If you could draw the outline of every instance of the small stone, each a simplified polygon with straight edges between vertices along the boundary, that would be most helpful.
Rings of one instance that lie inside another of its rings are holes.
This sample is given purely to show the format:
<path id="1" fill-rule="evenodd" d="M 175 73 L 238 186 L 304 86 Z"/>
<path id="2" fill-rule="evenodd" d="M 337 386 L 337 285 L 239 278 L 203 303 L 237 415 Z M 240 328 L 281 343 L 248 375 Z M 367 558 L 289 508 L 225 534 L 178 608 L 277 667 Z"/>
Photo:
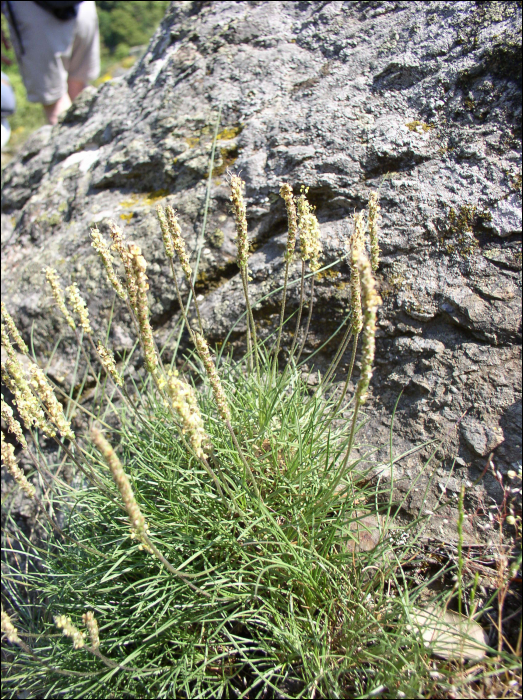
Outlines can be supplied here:
<path id="1" fill-rule="evenodd" d="M 499 201 L 496 208 L 492 214 L 492 228 L 498 236 L 505 238 L 513 234 L 522 233 L 522 218 L 521 197 L 515 194 L 507 198 Z"/>
<path id="2" fill-rule="evenodd" d="M 476 418 L 467 417 L 462 421 L 461 428 L 461 433 L 468 447 L 474 451 L 478 456 L 486 456 L 504 442 L 504 435 L 502 430 L 499 426 L 488 427 Z"/>

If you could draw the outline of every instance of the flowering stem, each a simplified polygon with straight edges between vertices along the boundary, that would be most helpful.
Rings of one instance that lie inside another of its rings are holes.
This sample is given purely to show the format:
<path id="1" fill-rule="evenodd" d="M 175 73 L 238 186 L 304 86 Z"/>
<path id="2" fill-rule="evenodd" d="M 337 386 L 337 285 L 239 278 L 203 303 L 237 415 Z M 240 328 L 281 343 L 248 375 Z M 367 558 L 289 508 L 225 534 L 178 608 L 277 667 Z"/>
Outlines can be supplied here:
<path id="1" fill-rule="evenodd" d="M 301 267 L 300 297 L 299 307 L 298 314 L 294 336 L 293 340 L 289 354 L 289 362 L 291 361 L 297 342 L 298 335 L 300 326 L 303 308 L 304 298 L 304 290 L 305 268 L 305 261 L 302 260 Z"/>
<path id="2" fill-rule="evenodd" d="M 289 264 L 289 260 L 287 259 L 285 264 L 284 283 L 282 294 L 282 298 L 278 331 L 278 334 L 274 354 L 274 362 L 272 370 L 273 374 L 273 380 L 275 375 L 277 363 L 278 356 L 280 348 L 282 332 L 286 302 L 286 296 L 288 280 Z"/>
<path id="3" fill-rule="evenodd" d="M 192 279 L 188 278 L 195 308 L 196 310 L 197 316 L 200 332 L 202 334 L 204 333 L 202 319 L 200 313 L 199 305 L 197 299 L 196 291 Z"/>
<path id="4" fill-rule="evenodd" d="M 330 366 L 327 371 L 323 380 L 323 384 L 326 385 L 330 380 L 333 376 L 344 353 L 345 352 L 351 337 L 352 329 L 350 324 L 347 329 L 339 346 L 335 356 Z"/>
<path id="5" fill-rule="evenodd" d="M 251 307 L 248 289 L 248 273 L 247 268 L 241 270 L 242 284 L 243 284 L 244 294 L 246 300 L 247 320 L 247 324 L 251 326 L 251 334 L 258 380 L 260 379 L 260 372 L 258 352 L 256 331 L 252 309 Z"/>
<path id="6" fill-rule="evenodd" d="M 313 300 L 315 277 L 313 276 L 311 281 L 310 298 L 310 302 L 308 316 L 303 340 L 300 347 L 296 360 L 296 364 L 298 364 L 300 358 L 304 348 L 308 334 L 309 329 L 312 315 L 313 307 Z"/>
<path id="7" fill-rule="evenodd" d="M 193 331 L 189 323 L 187 315 L 187 311 L 183 303 L 179 286 L 177 280 L 176 272 L 174 266 L 173 258 L 169 258 L 171 270 L 175 286 L 175 289 L 182 316 L 192 340 L 195 345 L 194 335 Z M 188 305 L 189 305 L 192 294 L 190 294 Z"/>
<path id="8" fill-rule="evenodd" d="M 153 554 L 162 562 L 169 572 L 176 576 L 194 591 L 202 595 L 207 598 L 211 599 L 211 595 L 205 591 L 191 583 L 183 574 L 173 567 L 152 542 L 145 532 L 141 537 L 146 545 L 150 548 Z"/>
<path id="9" fill-rule="evenodd" d="M 349 368 L 344 386 L 339 400 L 333 413 L 336 414 L 340 407 L 345 397 L 351 379 L 355 361 L 357 349 L 359 334 L 355 334 L 353 344 Z"/>

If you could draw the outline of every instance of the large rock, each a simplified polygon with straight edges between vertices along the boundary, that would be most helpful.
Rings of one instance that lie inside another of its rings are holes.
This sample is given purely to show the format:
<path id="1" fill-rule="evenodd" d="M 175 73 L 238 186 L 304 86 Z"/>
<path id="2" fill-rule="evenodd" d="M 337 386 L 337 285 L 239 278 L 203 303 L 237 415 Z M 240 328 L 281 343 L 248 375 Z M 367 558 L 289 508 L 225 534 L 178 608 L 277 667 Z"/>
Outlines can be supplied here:
<path id="1" fill-rule="evenodd" d="M 496 446 L 496 466 L 506 468 L 520 455 L 521 165 L 521 6 L 514 2 L 179 2 L 173 3 L 143 58 L 127 76 L 84 91 L 56 128 L 45 127 L 33 135 L 3 175 L 2 296 L 28 336 L 33 323 L 36 351 L 49 356 L 58 334 L 64 332 L 63 353 L 72 353 L 73 341 L 44 289 L 42 266 L 54 265 L 67 283 L 77 280 L 87 297 L 96 327 L 103 328 L 114 300 L 89 241 L 89 227 L 96 223 L 104 231 L 107 218 L 115 219 L 144 250 L 149 263 L 153 320 L 160 342 L 168 336 L 179 313 L 155 216 L 155 202 L 177 207 L 188 244 L 194 251 L 202 229 L 211 146 L 220 108 L 221 112 L 198 286 L 210 338 L 220 340 L 243 308 L 225 170 L 230 167 L 245 179 L 250 233 L 255 250 L 251 260 L 253 298 L 259 298 L 280 284 L 286 217 L 278 192 L 281 180 L 308 187 L 322 227 L 327 262 L 345 253 L 353 211 L 366 206 L 370 192 L 381 185 L 383 261 L 377 274 L 384 305 L 380 312 L 377 362 L 367 435 L 372 444 L 386 443 L 392 405 L 404 387 L 395 422 L 397 450 L 430 438 L 443 440 L 438 459 L 443 476 L 457 455 L 458 477 L 474 479 L 485 463 L 485 453 Z M 315 322 L 308 349 L 316 348 L 336 327 L 348 307 L 348 267 L 342 263 L 338 275 L 327 274 L 318 282 Z M 124 313 L 117 312 L 112 331 L 113 346 L 121 351 L 133 343 Z M 260 325 L 269 329 L 279 308 L 273 299 L 257 308 Z M 401 464 L 409 484 L 419 465 L 415 456 Z M 332 347 L 316 358 L 322 365 L 332 352 Z M 296 286 L 288 308 L 297 307 Z M 348 353 L 338 370 L 341 377 L 348 361 Z"/>

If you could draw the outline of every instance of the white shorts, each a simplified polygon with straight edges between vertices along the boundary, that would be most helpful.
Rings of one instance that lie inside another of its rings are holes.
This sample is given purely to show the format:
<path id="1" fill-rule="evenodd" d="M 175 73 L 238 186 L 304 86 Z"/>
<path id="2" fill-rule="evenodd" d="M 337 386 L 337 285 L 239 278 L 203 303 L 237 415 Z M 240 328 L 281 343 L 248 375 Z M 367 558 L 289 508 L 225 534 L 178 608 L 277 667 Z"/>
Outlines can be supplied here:
<path id="1" fill-rule="evenodd" d="M 58 19 L 32 1 L 18 1 L 9 3 L 20 38 L 20 43 L 8 13 L 11 40 L 16 54 L 20 70 L 27 93 L 27 99 L 31 102 L 40 102 L 46 105 L 53 104 L 68 92 L 67 81 L 68 77 L 86 83 L 98 77 L 100 69 L 99 34 L 95 2 L 85 1 L 79 4 L 76 18 L 64 21 Z"/>

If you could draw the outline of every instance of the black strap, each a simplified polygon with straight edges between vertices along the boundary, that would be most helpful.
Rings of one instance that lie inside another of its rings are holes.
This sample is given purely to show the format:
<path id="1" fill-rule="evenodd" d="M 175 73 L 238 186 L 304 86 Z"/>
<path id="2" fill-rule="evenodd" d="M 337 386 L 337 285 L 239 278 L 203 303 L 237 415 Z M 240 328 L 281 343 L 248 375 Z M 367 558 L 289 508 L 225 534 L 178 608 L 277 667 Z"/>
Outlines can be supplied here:
<path id="1" fill-rule="evenodd" d="M 56 0 L 34 0 L 35 3 L 50 13 L 56 18 L 62 21 L 73 19 L 77 16 L 78 6 L 82 1 Z"/>

